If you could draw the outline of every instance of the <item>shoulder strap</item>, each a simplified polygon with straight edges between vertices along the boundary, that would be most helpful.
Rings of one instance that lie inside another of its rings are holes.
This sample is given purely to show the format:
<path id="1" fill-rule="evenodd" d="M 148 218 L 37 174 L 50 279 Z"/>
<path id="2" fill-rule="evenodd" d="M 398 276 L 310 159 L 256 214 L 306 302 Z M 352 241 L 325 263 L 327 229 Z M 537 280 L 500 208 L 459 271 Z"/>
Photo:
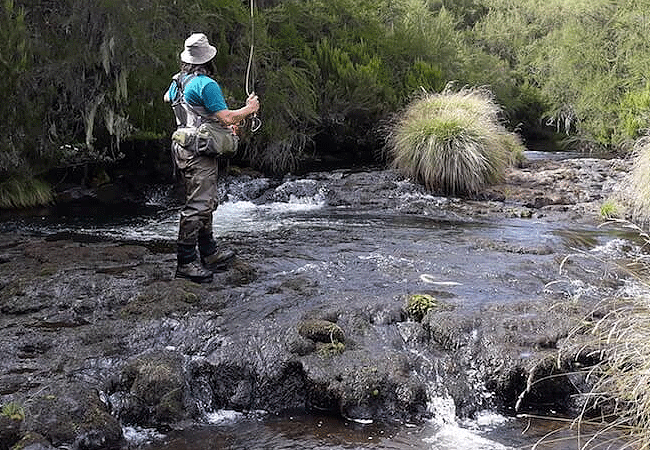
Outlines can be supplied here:
<path id="1" fill-rule="evenodd" d="M 184 72 L 182 72 L 172 79 L 176 85 L 176 93 L 175 97 L 172 102 L 172 107 L 178 105 L 182 103 L 186 103 L 184 97 L 184 90 L 187 85 L 191 80 L 197 76 L 196 72 L 188 74 Z"/>

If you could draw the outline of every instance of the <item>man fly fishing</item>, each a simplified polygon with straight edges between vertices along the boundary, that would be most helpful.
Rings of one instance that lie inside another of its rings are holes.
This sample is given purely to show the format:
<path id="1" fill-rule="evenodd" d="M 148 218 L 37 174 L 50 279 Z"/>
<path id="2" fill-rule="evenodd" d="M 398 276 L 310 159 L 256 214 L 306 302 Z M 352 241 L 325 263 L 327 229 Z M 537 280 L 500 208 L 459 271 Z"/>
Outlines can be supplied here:
<path id="1" fill-rule="evenodd" d="M 220 157 L 235 152 L 238 142 L 236 130 L 239 123 L 259 110 L 259 101 L 254 92 L 249 94 L 245 106 L 234 110 L 228 108 L 219 84 L 212 77 L 212 60 L 217 52 L 204 33 L 194 33 L 184 42 L 184 49 L 180 55 L 181 67 L 164 96 L 165 102 L 171 102 L 178 127 L 172 138 L 172 153 L 174 161 L 182 176 L 185 187 L 185 204 L 181 210 L 177 246 L 177 262 L 176 277 L 189 279 L 196 282 L 211 282 L 214 272 L 225 267 L 235 255 L 231 249 L 218 249 L 212 230 L 213 213 L 218 206 L 217 185 Z"/>

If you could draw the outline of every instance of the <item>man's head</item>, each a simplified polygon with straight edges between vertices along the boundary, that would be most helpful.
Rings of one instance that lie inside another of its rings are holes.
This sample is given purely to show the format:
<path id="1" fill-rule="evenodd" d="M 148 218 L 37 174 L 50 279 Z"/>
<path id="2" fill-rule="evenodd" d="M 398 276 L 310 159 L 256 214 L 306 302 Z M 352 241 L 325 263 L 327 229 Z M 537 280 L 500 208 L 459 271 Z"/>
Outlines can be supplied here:
<path id="1" fill-rule="evenodd" d="M 201 33 L 194 33 L 185 40 L 184 50 L 180 55 L 181 61 L 188 64 L 199 65 L 207 63 L 216 55 L 217 51 L 215 47 L 210 44 L 205 34 Z"/>

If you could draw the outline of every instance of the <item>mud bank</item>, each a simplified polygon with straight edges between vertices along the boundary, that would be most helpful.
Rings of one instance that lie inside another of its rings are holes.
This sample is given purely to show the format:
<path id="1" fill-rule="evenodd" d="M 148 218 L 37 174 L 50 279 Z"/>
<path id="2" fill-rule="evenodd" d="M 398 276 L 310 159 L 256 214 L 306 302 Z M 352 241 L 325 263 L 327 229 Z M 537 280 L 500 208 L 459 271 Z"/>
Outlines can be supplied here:
<path id="1" fill-rule="evenodd" d="M 378 259 L 382 252 L 397 257 L 400 245 L 386 249 L 379 234 L 371 250 L 366 229 L 342 238 L 327 230 L 300 227 L 224 236 L 220 240 L 238 253 L 235 263 L 205 286 L 174 279 L 175 258 L 173 241 L 136 242 L 73 234 L 45 235 L 16 226 L 0 234 L 0 403 L 20 405 L 25 415 L 0 421 L 0 448 L 10 448 L 23 438 L 23 449 L 67 445 L 77 449 L 126 448 L 121 426 L 132 425 L 169 430 L 191 426 L 209 412 L 224 408 L 242 411 L 262 410 L 277 414 L 290 409 L 325 411 L 358 421 L 416 422 L 437 414 L 434 399 L 451 399 L 458 416 L 467 417 L 481 410 L 571 412 L 581 405 L 574 395 L 586 385 L 576 370 L 594 361 L 568 350 L 581 338 L 570 333 L 581 320 L 596 313 L 599 300 L 621 288 L 621 276 L 607 277 L 597 261 L 567 259 L 567 249 L 547 242 L 513 243 L 505 237 L 477 239 L 462 248 L 515 261 L 526 278 L 510 273 L 508 299 L 498 290 L 474 293 L 489 300 L 471 303 L 471 286 L 461 296 L 443 282 L 419 277 L 415 267 L 406 275 L 400 264 L 409 264 L 405 255 L 388 270 L 377 263 L 378 279 L 346 280 L 347 273 L 336 265 Z M 615 194 L 630 165 L 622 160 L 579 159 L 562 161 L 538 161 L 511 171 L 503 184 L 493 187 L 478 201 L 433 196 L 391 171 L 320 173 L 267 185 L 251 177 L 238 180 L 238 186 L 257 186 L 253 201 L 260 203 L 319 193 L 332 212 L 355 210 L 396 217 L 458 224 L 487 223 L 509 218 L 563 223 L 570 233 L 572 224 L 599 224 L 601 202 Z M 415 292 L 437 299 L 422 317 L 409 314 L 408 297 Z M 413 246 L 411 251 L 429 262 L 437 256 Z M 316 240 L 319 252 L 306 247 Z M 339 255 L 355 252 L 349 260 Z M 558 360 L 558 350 L 567 356 Z"/>

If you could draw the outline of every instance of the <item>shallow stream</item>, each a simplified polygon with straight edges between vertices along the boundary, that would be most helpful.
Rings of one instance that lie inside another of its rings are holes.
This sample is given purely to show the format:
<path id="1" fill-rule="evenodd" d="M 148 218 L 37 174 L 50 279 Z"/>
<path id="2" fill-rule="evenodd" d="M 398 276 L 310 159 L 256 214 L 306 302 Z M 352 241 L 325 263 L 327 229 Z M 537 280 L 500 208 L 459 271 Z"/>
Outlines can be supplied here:
<path id="1" fill-rule="evenodd" d="M 289 201 L 257 204 L 245 199 L 234 199 L 221 205 L 215 215 L 215 234 L 221 241 L 230 243 L 241 253 L 257 259 L 258 276 L 252 283 L 236 288 L 240 294 L 223 312 L 230 320 L 223 325 L 223 333 L 254 341 L 258 327 L 285 327 L 295 325 L 296 297 L 283 295 L 283 286 L 299 278 L 307 287 L 300 309 L 305 311 L 331 304 L 371 308 L 376 299 L 397 299 L 408 294 L 428 292 L 462 309 L 473 310 L 491 302 L 508 303 L 552 294 L 560 298 L 588 293 L 594 287 L 565 277 L 559 269 L 565 255 L 576 253 L 622 259 L 636 245 L 630 237 L 611 227 L 581 226 L 533 219 L 512 218 L 489 221 L 427 217 L 372 207 L 327 206 L 319 195 L 303 197 L 292 197 Z M 437 411 L 435 419 L 424 424 L 385 425 L 350 421 L 336 417 L 307 414 L 302 411 L 278 417 L 259 412 L 244 414 L 231 411 L 210 411 L 202 428 L 160 435 L 150 430 L 128 428 L 124 430 L 133 447 L 149 450 L 270 449 L 377 449 L 490 450 L 530 448 L 542 437 L 551 433 L 538 448 L 558 450 L 578 449 L 576 433 L 566 431 L 566 423 L 506 417 L 489 411 L 468 422 L 455 418 L 454 405 L 443 404 L 430 406 Z M 151 212 L 140 216 L 90 222 L 72 217 L 20 224 L 48 234 L 68 233 L 135 242 L 162 242 L 172 247 L 177 231 L 177 208 L 156 206 L 153 198 Z M 390 343 L 401 337 L 377 328 L 375 344 Z M 166 261 L 172 271 L 174 261 Z M 411 351 L 405 341 L 403 351 Z M 565 431 L 552 432 L 556 427 Z"/>

